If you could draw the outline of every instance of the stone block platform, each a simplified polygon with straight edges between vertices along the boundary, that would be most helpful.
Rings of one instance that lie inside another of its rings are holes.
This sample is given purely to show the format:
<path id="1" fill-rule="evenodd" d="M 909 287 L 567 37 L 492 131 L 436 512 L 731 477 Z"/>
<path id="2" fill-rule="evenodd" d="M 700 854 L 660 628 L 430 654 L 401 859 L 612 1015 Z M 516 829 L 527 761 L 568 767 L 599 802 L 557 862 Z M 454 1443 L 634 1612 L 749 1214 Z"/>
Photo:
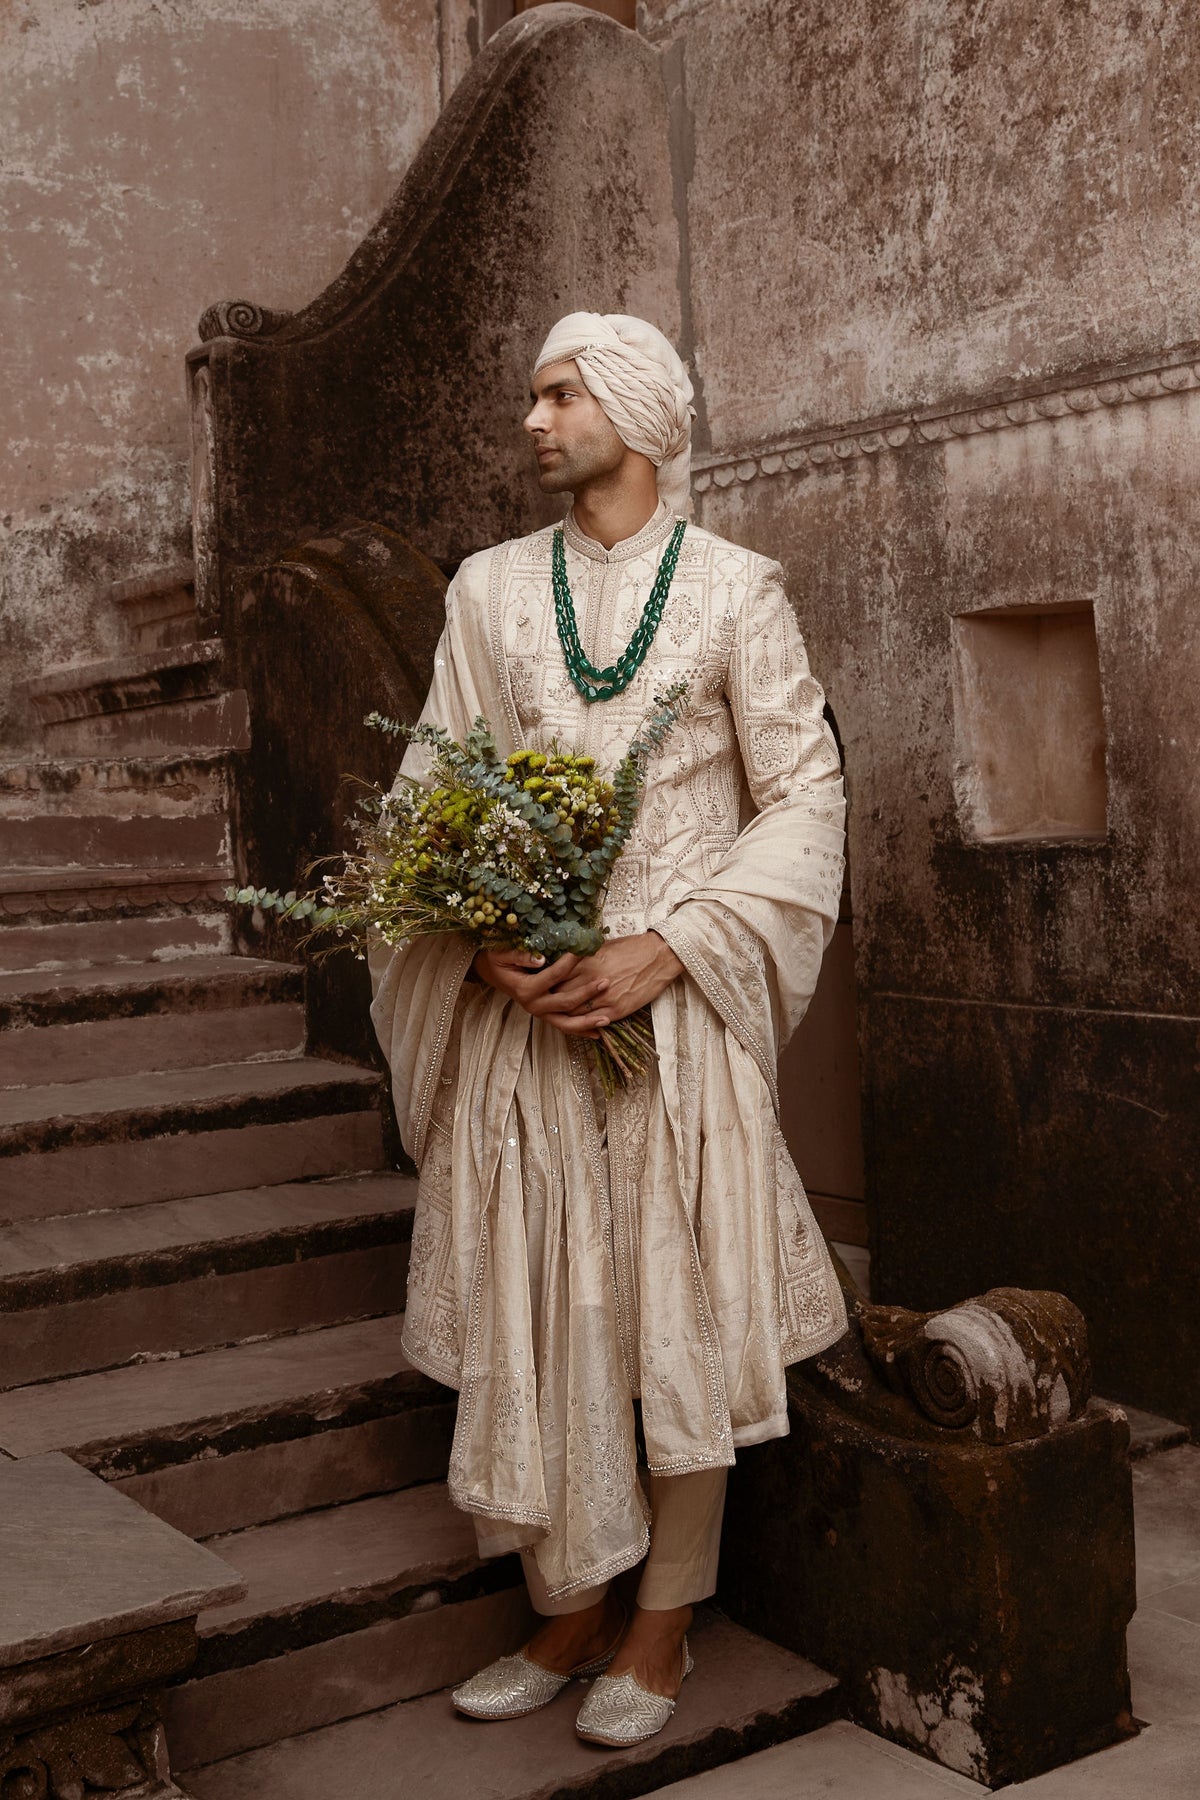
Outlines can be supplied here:
<path id="1" fill-rule="evenodd" d="M 1200 1447 L 1186 1444 L 1136 1461 L 1133 1472 L 1138 1566 L 1138 1610 L 1128 1634 L 1134 1712 L 1142 1726 L 1138 1736 L 1003 1791 L 1027 1800 L 1192 1800 L 1200 1790 Z M 835 1721 L 816 1733 L 662 1789 L 671 1800 L 797 1800 L 810 1794 L 828 1800 L 940 1800 L 985 1793 L 976 1783 L 845 1721 Z"/>

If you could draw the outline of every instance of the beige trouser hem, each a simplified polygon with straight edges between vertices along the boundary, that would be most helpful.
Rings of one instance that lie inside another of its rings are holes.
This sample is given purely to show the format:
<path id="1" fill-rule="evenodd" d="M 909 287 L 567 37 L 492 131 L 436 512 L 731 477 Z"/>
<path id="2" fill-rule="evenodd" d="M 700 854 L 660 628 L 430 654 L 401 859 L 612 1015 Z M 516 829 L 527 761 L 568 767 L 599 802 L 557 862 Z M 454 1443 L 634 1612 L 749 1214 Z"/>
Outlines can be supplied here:
<path id="1" fill-rule="evenodd" d="M 650 1610 L 669 1610 L 706 1599 L 716 1591 L 721 1529 L 728 1470 L 723 1467 L 672 1476 L 650 1475 L 651 1540 L 637 1592 L 637 1606 Z M 559 1616 L 581 1611 L 595 1604 L 607 1592 L 608 1582 L 552 1600 L 532 1554 L 520 1553 L 533 1610 L 542 1615 Z"/>

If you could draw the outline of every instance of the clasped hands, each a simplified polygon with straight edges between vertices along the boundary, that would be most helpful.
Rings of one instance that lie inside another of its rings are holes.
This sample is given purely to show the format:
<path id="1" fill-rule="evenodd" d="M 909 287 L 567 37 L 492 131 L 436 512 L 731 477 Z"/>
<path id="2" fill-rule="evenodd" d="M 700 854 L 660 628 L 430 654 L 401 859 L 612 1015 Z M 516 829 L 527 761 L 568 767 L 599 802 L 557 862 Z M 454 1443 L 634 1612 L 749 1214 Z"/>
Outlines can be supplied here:
<path id="1" fill-rule="evenodd" d="M 685 967 L 662 937 L 651 930 L 637 935 L 611 940 L 587 958 L 565 953 L 552 962 L 523 949 L 485 949 L 478 952 L 471 967 L 484 982 L 567 1035 L 595 1039 L 601 1028 L 632 1014 L 663 991 Z"/>

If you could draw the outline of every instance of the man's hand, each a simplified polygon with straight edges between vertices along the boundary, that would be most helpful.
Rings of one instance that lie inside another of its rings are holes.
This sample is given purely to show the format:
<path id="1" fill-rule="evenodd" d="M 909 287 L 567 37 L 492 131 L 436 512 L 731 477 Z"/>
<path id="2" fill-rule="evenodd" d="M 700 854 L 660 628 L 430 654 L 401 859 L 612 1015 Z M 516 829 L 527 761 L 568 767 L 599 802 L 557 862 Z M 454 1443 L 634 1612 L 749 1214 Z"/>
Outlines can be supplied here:
<path id="1" fill-rule="evenodd" d="M 607 941 L 594 955 L 583 960 L 579 973 L 593 976 L 605 982 L 602 1005 L 607 1021 L 611 1023 L 631 1015 L 658 995 L 683 972 L 684 966 L 662 937 L 655 932 L 649 931 L 638 935 Z"/>
<path id="2" fill-rule="evenodd" d="M 480 950 L 472 967 L 479 978 L 567 1035 L 596 1039 L 600 1028 L 634 1012 L 656 996 L 682 972 L 683 965 L 657 933 L 649 932 L 607 943 L 592 956 L 582 958 L 566 953 L 547 966 L 542 959 L 522 950 Z"/>
<path id="3" fill-rule="evenodd" d="M 485 949 L 478 952 L 471 966 L 480 979 L 515 1001 L 533 1016 L 546 1017 L 567 1034 L 595 1038 L 599 1027 L 609 1022 L 610 1015 L 600 1002 L 607 983 L 593 974 L 581 973 L 593 959 L 582 959 L 567 952 L 548 965 L 543 957 L 521 949 Z"/>

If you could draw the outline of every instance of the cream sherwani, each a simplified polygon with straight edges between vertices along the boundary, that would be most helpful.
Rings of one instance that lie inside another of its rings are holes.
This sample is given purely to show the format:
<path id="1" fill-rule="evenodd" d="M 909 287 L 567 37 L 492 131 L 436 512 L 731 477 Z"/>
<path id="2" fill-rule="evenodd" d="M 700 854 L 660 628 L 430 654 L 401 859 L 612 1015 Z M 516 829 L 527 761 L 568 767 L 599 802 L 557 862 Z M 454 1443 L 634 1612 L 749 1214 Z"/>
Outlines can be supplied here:
<path id="1" fill-rule="evenodd" d="M 420 1172 L 404 1342 L 414 1364 L 461 1393 L 448 1483 L 455 1503 L 473 1513 L 485 1552 L 530 1547 L 552 1596 L 592 1587 L 641 1559 L 648 1545 L 646 1508 L 636 1476 L 633 1398 L 640 1396 L 649 1467 L 664 1475 L 730 1464 L 738 1447 L 787 1432 L 785 1365 L 829 1346 L 846 1328 L 841 1292 L 777 1122 L 776 1055 L 807 1007 L 836 917 L 842 872 L 843 800 L 838 758 L 777 564 L 689 525 L 659 631 L 639 675 L 620 697 L 587 706 L 568 679 L 554 624 L 549 528 L 468 558 L 452 582 L 425 717 L 460 737 L 480 712 L 490 720 L 503 751 L 560 740 L 611 767 L 625 751 L 659 688 L 686 675 L 694 698 L 650 767 L 638 822 L 610 883 L 604 918 L 613 937 L 657 930 L 687 970 L 652 1003 L 658 1067 L 646 1081 L 604 1103 L 584 1047 L 466 976 L 473 947 L 457 936 L 427 938 L 373 955 L 375 1026 L 390 1061 L 401 1135 Z M 567 565 L 583 646 L 594 665 L 614 662 L 635 629 L 675 518 L 662 503 L 642 532 L 608 550 L 565 523 Z M 427 753 L 412 747 L 402 772 L 422 775 Z"/>

